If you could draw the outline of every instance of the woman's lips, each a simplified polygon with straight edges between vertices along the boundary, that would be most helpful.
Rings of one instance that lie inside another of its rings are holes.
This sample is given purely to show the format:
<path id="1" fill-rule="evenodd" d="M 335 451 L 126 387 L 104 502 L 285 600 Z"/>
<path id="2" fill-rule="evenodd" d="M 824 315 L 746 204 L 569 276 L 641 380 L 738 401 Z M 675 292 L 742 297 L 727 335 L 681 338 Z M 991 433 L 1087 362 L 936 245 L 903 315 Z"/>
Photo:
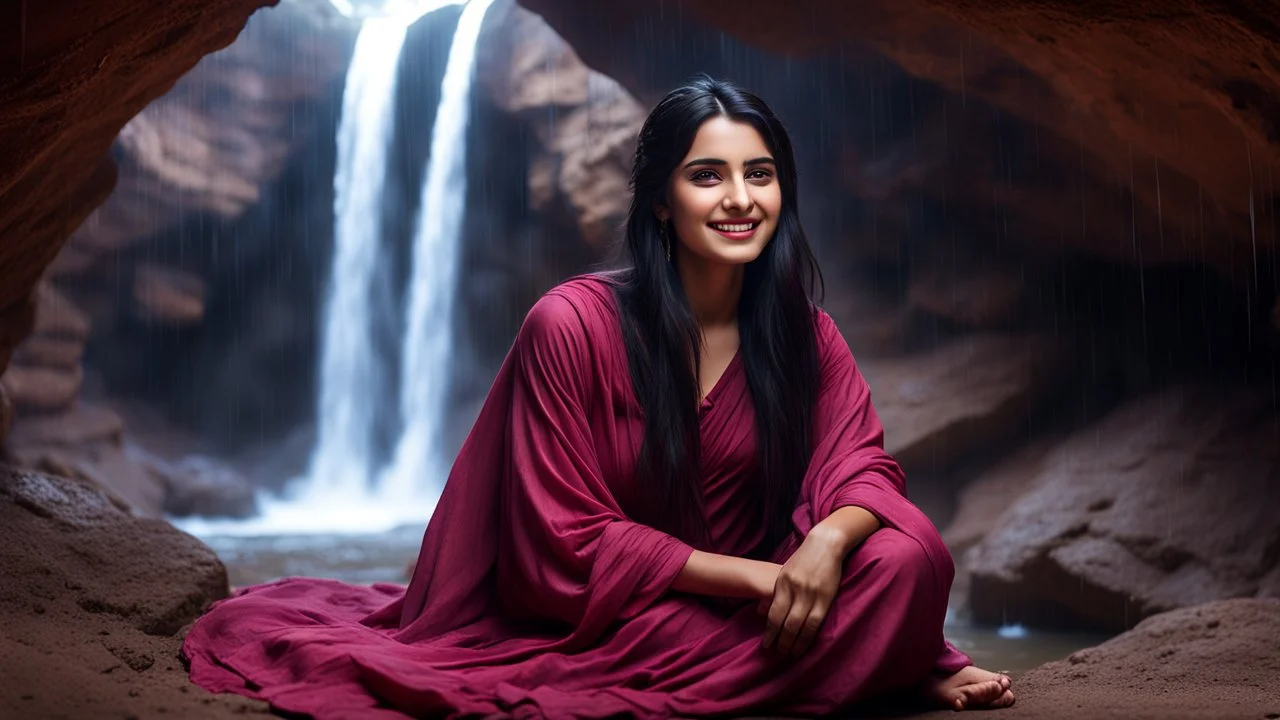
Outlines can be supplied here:
<path id="1" fill-rule="evenodd" d="M 759 221 L 746 221 L 748 222 L 730 223 L 707 223 L 709 227 L 728 239 L 739 241 L 751 238 L 759 225 Z"/>

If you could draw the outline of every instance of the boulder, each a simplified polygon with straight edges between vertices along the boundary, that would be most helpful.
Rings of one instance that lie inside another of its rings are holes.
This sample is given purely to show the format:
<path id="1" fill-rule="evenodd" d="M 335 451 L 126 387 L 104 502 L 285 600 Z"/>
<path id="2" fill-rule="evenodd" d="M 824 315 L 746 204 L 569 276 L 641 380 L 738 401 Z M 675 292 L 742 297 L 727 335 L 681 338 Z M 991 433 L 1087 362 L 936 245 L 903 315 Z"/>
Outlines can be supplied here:
<path id="1" fill-rule="evenodd" d="M 979 622 L 1078 627 L 1121 631 L 1156 613 L 1224 598 L 1277 595 L 1275 577 L 1280 561 L 1280 435 L 1280 423 L 1270 395 L 1253 389 L 1183 386 L 1127 402 L 1098 423 L 1077 431 L 1043 458 L 1029 482 L 1030 489 L 997 518 L 990 518 L 991 529 L 967 558 L 972 574 L 970 609 Z"/>
<path id="2" fill-rule="evenodd" d="M 146 454 L 124 441 L 125 426 L 117 414 L 108 408 L 84 402 L 76 401 L 60 412 L 42 415 L 26 416 L 16 423 L 4 448 L 9 462 L 18 467 L 56 475 L 94 485 L 99 491 L 117 498 L 121 506 L 140 516 L 157 517 L 162 516 L 168 485 L 148 466 Z"/>
<path id="3" fill-rule="evenodd" d="M 1019 434 L 1026 424 L 1026 418 L 1058 390 L 1067 368 L 1060 342 L 1051 338 L 996 334 L 982 334 L 960 337 L 923 352 L 897 357 L 877 357 L 861 361 L 859 365 L 871 388 L 873 402 L 885 428 L 885 447 L 909 471 L 941 471 L 968 455 Z"/>
<path id="4" fill-rule="evenodd" d="M 225 718 L 247 713 L 265 713 L 265 704 L 230 696 L 213 696 L 190 684 L 179 656 L 182 629 L 211 602 L 228 595 L 227 570 L 208 547 L 161 520 L 137 518 L 89 483 L 0 467 L 0 640 L 0 716 L 18 718 L 89 717 L 156 717 Z"/>

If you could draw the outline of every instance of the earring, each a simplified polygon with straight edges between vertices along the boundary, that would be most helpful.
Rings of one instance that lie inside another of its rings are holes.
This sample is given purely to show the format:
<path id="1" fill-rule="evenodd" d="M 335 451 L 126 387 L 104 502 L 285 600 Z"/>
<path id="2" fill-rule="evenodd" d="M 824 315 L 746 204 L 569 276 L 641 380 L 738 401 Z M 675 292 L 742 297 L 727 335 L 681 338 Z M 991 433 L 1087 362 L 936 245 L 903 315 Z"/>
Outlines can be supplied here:
<path id="1" fill-rule="evenodd" d="M 671 262 L 671 243 L 667 228 L 667 221 L 660 221 L 660 232 L 661 240 L 666 252 L 667 261 Z"/>

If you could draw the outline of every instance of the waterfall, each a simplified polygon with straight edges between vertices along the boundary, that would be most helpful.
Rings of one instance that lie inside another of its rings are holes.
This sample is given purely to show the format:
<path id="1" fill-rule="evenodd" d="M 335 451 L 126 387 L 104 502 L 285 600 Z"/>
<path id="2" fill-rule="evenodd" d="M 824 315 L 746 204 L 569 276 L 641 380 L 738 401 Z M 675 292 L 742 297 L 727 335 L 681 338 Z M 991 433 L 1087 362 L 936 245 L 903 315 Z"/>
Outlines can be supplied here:
<path id="1" fill-rule="evenodd" d="M 346 78 L 338 133 L 335 177 L 334 250 L 321 331 L 317 433 L 305 492 L 354 498 L 362 496 L 371 467 L 375 402 L 387 385 L 382 366 L 373 353 L 372 320 L 380 309 L 373 306 L 373 286 L 377 278 L 382 244 L 382 215 L 380 211 L 387 169 L 387 155 L 392 133 L 397 69 L 408 26 L 401 18 L 383 17 L 367 19 L 361 27 Z"/>
<path id="2" fill-rule="evenodd" d="M 393 386 L 374 353 L 373 322 L 390 309 L 374 306 L 375 289 L 390 281 L 378 271 L 386 267 L 381 208 L 392 132 L 399 60 L 409 26 L 428 11 L 456 2 L 428 0 L 405 6 L 406 12 L 364 20 L 346 78 L 337 140 L 338 156 L 335 177 L 335 246 L 324 311 L 319 366 L 316 439 L 307 475 L 292 482 L 288 499 L 260 496 L 261 515 L 246 521 L 183 519 L 175 524 L 201 536 L 296 533 L 375 532 L 430 517 L 449 467 L 442 443 L 451 354 L 451 329 L 466 193 L 466 142 L 476 50 L 483 19 L 493 0 L 472 0 L 464 7 L 448 55 L 414 230 L 411 278 L 405 294 L 407 309 L 398 388 L 402 429 L 390 465 L 380 468 L 373 454 L 376 414 L 396 411 L 377 404 Z"/>
<path id="3" fill-rule="evenodd" d="M 433 505 L 447 475 L 448 463 L 442 443 L 451 349 L 451 330 L 466 190 L 466 132 L 469 120 L 470 94 L 477 43 L 484 16 L 492 0 L 471 0 L 462 12 L 449 52 L 431 144 L 429 164 L 424 178 L 414 240 L 408 314 L 400 386 L 400 402 L 404 429 L 396 447 L 393 460 L 380 482 L 379 493 L 388 500 L 421 501 L 426 490 Z"/>

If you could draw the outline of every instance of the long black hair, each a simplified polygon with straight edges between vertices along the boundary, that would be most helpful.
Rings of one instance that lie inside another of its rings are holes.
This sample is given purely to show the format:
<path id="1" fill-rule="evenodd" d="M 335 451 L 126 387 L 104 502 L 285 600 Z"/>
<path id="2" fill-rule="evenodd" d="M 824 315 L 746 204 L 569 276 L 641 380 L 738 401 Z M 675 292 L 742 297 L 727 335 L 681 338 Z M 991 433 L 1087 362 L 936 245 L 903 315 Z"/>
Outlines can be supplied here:
<path id="1" fill-rule="evenodd" d="M 780 120 L 761 99 L 729 82 L 699 75 L 661 100 L 642 125 L 631 178 L 632 200 L 625 230 L 625 248 L 632 264 L 617 275 L 616 286 L 632 383 L 645 416 L 644 437 L 638 460 L 635 489 L 621 497 L 625 509 L 640 521 L 666 531 L 698 547 L 707 547 L 708 535 L 702 507 L 699 417 L 699 373 L 703 337 L 665 243 L 663 229 L 654 208 L 666 204 L 668 184 L 704 122 L 719 116 L 754 127 L 773 155 L 782 202 L 775 233 L 758 258 L 746 264 L 738 315 L 741 356 L 756 414 L 759 463 L 751 481 L 761 504 L 764 533 L 758 552 L 769 552 L 790 530 L 790 519 L 811 454 L 812 420 L 818 385 L 818 363 L 811 297 L 822 276 L 805 236 L 798 214 L 797 172 L 791 141 Z M 674 227 L 669 226 L 670 244 L 675 245 Z"/>

